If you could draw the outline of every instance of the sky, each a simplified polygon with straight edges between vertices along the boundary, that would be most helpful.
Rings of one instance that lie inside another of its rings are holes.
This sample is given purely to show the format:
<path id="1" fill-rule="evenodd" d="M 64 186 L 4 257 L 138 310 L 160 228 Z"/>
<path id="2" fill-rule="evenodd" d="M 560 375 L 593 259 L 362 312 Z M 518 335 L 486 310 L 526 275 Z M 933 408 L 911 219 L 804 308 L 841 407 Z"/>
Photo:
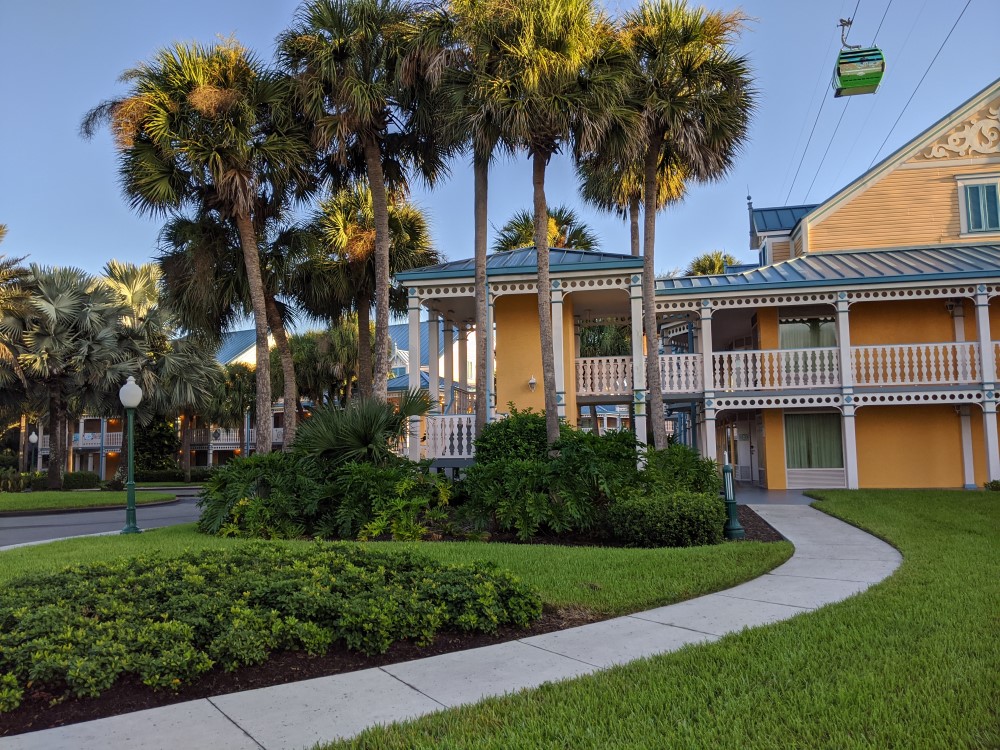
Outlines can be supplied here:
<path id="1" fill-rule="evenodd" d="M 744 263 L 757 260 L 750 250 L 746 199 L 749 192 L 756 207 L 791 205 L 821 201 L 1000 76 L 994 0 L 972 0 L 933 65 L 931 61 L 966 4 L 965 0 L 750 0 L 738 6 L 753 19 L 741 39 L 738 50 L 749 57 L 760 99 L 747 144 L 730 175 L 720 182 L 692 186 L 685 200 L 657 216 L 657 271 L 682 269 L 694 256 L 716 249 L 726 250 Z M 289 24 L 299 4 L 294 0 L 173 0 L 159 3 L 2 0 L 0 4 L 0 221 L 10 229 L 0 251 L 46 265 L 74 265 L 97 274 L 110 258 L 144 263 L 154 257 L 162 220 L 134 214 L 123 199 L 117 182 L 116 153 L 106 130 L 87 142 L 78 133 L 81 118 L 90 108 L 125 91 L 118 78 L 123 71 L 177 40 L 207 43 L 232 35 L 270 61 L 276 36 Z M 473 256 L 472 169 L 466 158 L 452 163 L 450 178 L 431 191 L 416 185 L 411 198 L 429 214 L 436 247 L 447 260 Z M 887 73 L 877 95 L 833 99 L 830 79 L 839 45 L 838 18 L 850 16 L 858 3 L 850 42 L 868 44 L 875 39 L 887 56 Z M 550 205 L 568 204 L 597 233 L 604 251 L 629 253 L 627 223 L 582 204 L 571 162 L 561 155 L 549 165 L 546 190 Z M 489 211 L 491 225 L 498 229 L 514 212 L 531 207 L 531 164 L 524 154 L 496 166 L 491 175 Z M 631 0 L 608 0 L 606 10 L 615 15 L 635 5 Z M 736 3 L 709 0 L 709 8 L 733 9 Z"/>

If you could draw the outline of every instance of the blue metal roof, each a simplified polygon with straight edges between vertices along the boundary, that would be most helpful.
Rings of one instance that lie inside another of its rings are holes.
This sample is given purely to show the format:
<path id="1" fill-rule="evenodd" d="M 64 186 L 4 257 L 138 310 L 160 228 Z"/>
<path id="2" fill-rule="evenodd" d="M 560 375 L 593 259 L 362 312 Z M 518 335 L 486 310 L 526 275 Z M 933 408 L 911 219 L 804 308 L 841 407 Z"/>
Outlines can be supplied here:
<path id="1" fill-rule="evenodd" d="M 388 392 L 400 392 L 409 390 L 409 376 L 406 374 L 389 379 L 388 384 Z M 430 378 L 427 372 L 421 371 L 420 376 L 420 388 L 425 390 L 429 389 Z M 449 384 L 442 378 L 438 378 L 442 389 L 447 389 Z M 450 387 L 455 388 L 459 387 L 457 383 L 452 382 Z"/>
<path id="2" fill-rule="evenodd" d="M 724 275 L 676 277 L 656 280 L 657 295 L 665 295 L 703 292 L 707 290 L 741 290 L 812 286 L 835 286 L 847 283 L 857 284 L 944 280 L 980 279 L 1000 277 L 1000 244 L 945 246 L 876 250 L 827 252 L 813 253 L 741 273 Z"/>
<path id="3" fill-rule="evenodd" d="M 396 349 L 411 352 L 409 341 L 409 327 L 407 323 L 389 325 L 389 335 Z M 429 321 L 421 321 L 420 326 L 420 365 L 426 368 L 429 364 Z M 439 346 L 439 357 L 443 354 L 445 346 L 443 331 L 443 322 L 439 320 L 439 334 L 438 338 Z"/>
<path id="4" fill-rule="evenodd" d="M 222 342 L 216 354 L 217 361 L 222 364 L 228 364 L 247 351 L 256 346 L 256 334 L 255 329 L 250 329 L 246 330 L 232 331 L 223 335 Z"/>
<path id="5" fill-rule="evenodd" d="M 613 268 L 642 268 L 642 257 L 594 251 L 587 251 L 565 248 L 550 248 L 550 269 L 554 271 L 561 270 L 593 270 Z M 494 276 L 533 273 L 537 271 L 537 250 L 533 247 L 506 252 L 494 253 L 487 256 L 487 276 Z M 396 274 L 396 278 L 403 282 L 427 279 L 465 277 L 473 277 L 475 268 L 475 258 L 470 258 L 433 265 Z"/>
<path id="6" fill-rule="evenodd" d="M 819 204 L 763 208 L 752 209 L 752 218 L 754 233 L 760 233 L 778 231 L 790 231 L 795 227 L 799 220 Z"/>

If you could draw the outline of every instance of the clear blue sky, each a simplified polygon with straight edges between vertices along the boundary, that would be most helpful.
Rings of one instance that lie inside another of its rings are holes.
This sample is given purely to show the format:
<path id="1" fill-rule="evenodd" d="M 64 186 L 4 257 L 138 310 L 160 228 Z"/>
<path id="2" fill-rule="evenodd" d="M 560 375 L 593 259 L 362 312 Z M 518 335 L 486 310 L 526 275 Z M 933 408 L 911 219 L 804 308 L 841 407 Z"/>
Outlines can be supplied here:
<path id="1" fill-rule="evenodd" d="M 175 40 L 208 42 L 231 34 L 269 60 L 275 36 L 288 24 L 298 4 L 292 0 L 173 0 L 167 4 L 114 1 L 69 2 L 4 2 L 0 10 L 0 219 L 10 230 L 1 250 L 44 264 L 76 265 L 96 273 L 110 257 L 142 263 L 154 254 L 159 222 L 130 213 L 116 182 L 116 157 L 107 132 L 88 142 L 77 135 L 82 114 L 102 100 L 124 92 L 117 76 L 125 69 Z M 749 262 L 746 200 L 748 186 L 757 207 L 817 202 L 866 169 L 964 5 L 966 0 L 861 0 L 850 41 L 869 44 L 888 5 L 888 11 L 877 41 L 887 54 L 888 70 L 880 91 L 874 96 L 833 99 L 828 83 L 839 42 L 836 20 L 852 13 L 856 0 L 752 0 L 741 5 L 754 20 L 740 44 L 751 60 L 760 97 L 749 143 L 732 174 L 722 183 L 693 187 L 684 202 L 662 213 L 658 219 L 657 268 L 664 271 L 682 267 L 695 255 L 720 247 Z M 882 157 L 1000 76 L 995 0 L 974 0 L 881 152 Z M 457 161 L 451 179 L 431 193 L 417 187 L 413 198 L 429 212 L 437 246 L 448 259 L 472 256 L 472 179 L 469 164 Z M 566 203 L 579 209 L 609 252 L 629 252 L 626 223 L 583 206 L 569 161 L 561 157 L 549 167 L 547 190 L 550 204 Z M 490 220 L 498 227 L 516 210 L 530 207 L 530 165 L 524 156 L 498 166 L 491 179 Z M 794 188 L 790 185 L 821 102 L 826 102 Z M 632 5 L 632 1 L 608 2 L 613 14 Z M 847 110 L 835 138 L 830 138 L 845 106 Z"/>

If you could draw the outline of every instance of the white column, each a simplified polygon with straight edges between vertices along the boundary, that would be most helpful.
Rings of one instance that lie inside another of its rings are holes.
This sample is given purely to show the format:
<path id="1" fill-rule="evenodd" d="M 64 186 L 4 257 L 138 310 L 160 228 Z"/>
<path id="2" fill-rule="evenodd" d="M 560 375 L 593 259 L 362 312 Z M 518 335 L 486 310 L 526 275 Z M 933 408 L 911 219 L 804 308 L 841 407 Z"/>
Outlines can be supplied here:
<path id="1" fill-rule="evenodd" d="M 698 339 L 698 349 L 702 356 L 703 378 L 703 388 L 705 392 L 705 398 L 714 397 L 714 386 L 712 328 L 712 317 L 713 311 L 710 300 L 701 300 L 701 306 L 699 310 L 700 322 L 700 327 Z"/>
<path id="2" fill-rule="evenodd" d="M 713 460 L 717 460 L 717 449 L 716 420 L 717 412 L 713 405 L 714 399 L 706 399 L 705 404 L 702 441 L 702 453 L 703 457 Z"/>
<path id="3" fill-rule="evenodd" d="M 209 437 L 210 441 L 207 450 L 207 467 L 210 468 L 214 465 L 214 451 L 211 442 L 211 434 Z"/>
<path id="4" fill-rule="evenodd" d="M 997 404 L 994 393 L 989 399 L 984 399 L 983 406 L 983 413 L 987 461 L 988 477 L 989 481 L 1000 480 L 1000 436 L 998 436 L 997 417 Z"/>
<path id="5" fill-rule="evenodd" d="M 840 291 L 836 305 L 836 315 L 840 361 L 841 383 L 843 393 L 853 393 L 853 364 L 851 360 L 851 344 L 849 320 L 849 305 L 845 293 Z"/>
<path id="6" fill-rule="evenodd" d="M 981 286 L 975 297 L 977 325 L 977 333 L 982 369 L 982 379 L 984 389 L 991 390 L 996 382 L 996 371 L 990 327 L 989 310 L 989 299 L 986 294 L 985 288 Z"/>
<path id="7" fill-rule="evenodd" d="M 102 481 L 106 481 L 106 458 L 107 448 L 106 444 L 107 428 L 107 418 L 102 417 L 100 421 L 100 447 L 99 470 L 99 474 Z"/>
<path id="8" fill-rule="evenodd" d="M 552 281 L 553 288 L 551 294 L 551 314 L 556 392 L 557 412 L 560 420 L 564 420 L 566 416 L 566 395 L 564 355 L 563 316 L 563 293 L 559 286 L 560 282 L 556 280 Z"/>
<path id="9" fill-rule="evenodd" d="M 429 361 L 428 376 L 429 382 L 428 395 L 430 400 L 432 413 L 440 413 L 440 340 L 439 336 L 440 326 L 440 316 L 438 312 L 431 310 L 428 317 L 429 348 Z M 420 347 L 414 349 L 419 357 Z"/>
<path id="10" fill-rule="evenodd" d="M 463 323 L 459 326 L 458 333 L 458 350 L 457 357 L 459 365 L 458 368 L 458 384 L 460 389 L 464 391 L 468 391 L 469 385 L 469 380 L 468 375 L 469 371 L 468 354 L 468 340 L 469 330 L 467 325 Z"/>
<path id="11" fill-rule="evenodd" d="M 641 291 L 641 276 L 636 274 L 631 277 L 630 294 L 631 336 L 632 350 L 633 390 L 634 424 L 633 429 L 639 443 L 646 444 L 647 438 L 646 394 L 647 396 L 645 361 L 643 349 L 643 309 Z M 657 356 L 655 350 L 651 356 Z"/>
<path id="12" fill-rule="evenodd" d="M 38 442 L 35 447 L 36 449 L 35 457 L 36 465 L 36 472 L 42 472 L 42 439 L 44 435 L 44 426 L 41 420 L 38 421 Z M 51 438 L 50 440 L 50 457 L 51 455 Z"/>
<path id="13" fill-rule="evenodd" d="M 963 405 L 955 408 L 959 415 L 962 446 L 963 466 L 963 484 L 965 489 L 975 489 L 974 461 L 971 413 L 969 405 Z M 954 327 L 954 342 L 959 343 L 966 341 L 965 331 L 964 308 L 961 299 L 957 304 L 950 308 Z"/>
<path id="14" fill-rule="evenodd" d="M 486 373 L 487 382 L 483 384 L 476 383 L 477 390 L 483 387 L 487 405 L 487 422 L 494 422 L 496 412 L 494 380 L 495 376 L 495 361 L 494 312 L 495 298 L 491 292 L 489 282 L 487 282 L 487 313 L 486 330 L 481 333 L 487 337 L 486 352 L 487 352 Z M 480 332 L 476 331 L 479 337 Z"/>
<path id="15" fill-rule="evenodd" d="M 845 403 L 843 407 L 843 418 L 844 462 L 847 485 L 848 489 L 859 489 L 855 411 L 856 407 L 852 404 Z"/>
<path id="16" fill-rule="evenodd" d="M 409 356 L 408 369 L 409 380 L 408 385 L 410 390 L 420 390 L 420 301 L 411 288 L 408 300 L 408 352 Z M 416 461 L 420 460 L 420 416 L 412 416 L 409 422 L 409 438 L 408 453 L 411 460 Z"/>
<path id="17" fill-rule="evenodd" d="M 454 396 L 454 389 L 453 385 L 455 381 L 454 364 L 454 323 L 452 319 L 446 315 L 444 318 L 444 327 L 443 331 L 444 337 L 444 360 L 443 385 L 445 393 L 445 411 L 451 409 Z"/>

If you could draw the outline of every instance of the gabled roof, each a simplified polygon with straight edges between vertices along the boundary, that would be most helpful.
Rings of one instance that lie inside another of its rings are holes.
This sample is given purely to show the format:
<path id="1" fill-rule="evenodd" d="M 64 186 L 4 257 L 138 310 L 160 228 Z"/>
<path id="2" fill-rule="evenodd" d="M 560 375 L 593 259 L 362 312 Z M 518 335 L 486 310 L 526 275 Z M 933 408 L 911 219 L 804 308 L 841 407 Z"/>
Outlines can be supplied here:
<path id="1" fill-rule="evenodd" d="M 225 365 L 235 360 L 250 349 L 254 348 L 256 344 L 256 333 L 254 328 L 246 330 L 231 331 L 224 334 L 219 348 L 216 354 L 216 358 L 219 363 Z"/>
<path id="2" fill-rule="evenodd" d="M 409 334 L 409 328 L 407 323 L 389 325 L 389 335 L 395 348 L 410 353 Z M 429 364 L 429 321 L 421 321 L 420 326 L 420 365 L 426 368 Z M 444 337 L 439 325 L 439 349 L 438 356 L 444 353 Z"/>
<path id="3" fill-rule="evenodd" d="M 710 290 L 729 290 L 733 291 L 792 287 L 949 280 L 1000 278 L 1000 244 L 985 245 L 950 246 L 814 253 L 738 274 L 679 277 L 657 280 L 656 294 L 661 295 L 700 293 Z"/>
<path id="4" fill-rule="evenodd" d="M 779 207 L 757 208 L 752 209 L 753 232 L 757 234 L 769 232 L 790 232 L 802 217 L 816 207 L 817 204 Z"/>
<path id="5" fill-rule="evenodd" d="M 642 257 L 594 251 L 586 251 L 564 248 L 550 248 L 550 269 L 554 271 L 581 270 L 595 270 L 621 268 L 642 268 Z M 538 267 L 537 250 L 533 247 L 506 252 L 493 253 L 487 256 L 487 276 L 496 276 L 535 273 Z M 433 265 L 396 274 L 396 278 L 402 282 L 448 278 L 473 277 L 475 269 L 475 258 L 470 258 Z"/>

